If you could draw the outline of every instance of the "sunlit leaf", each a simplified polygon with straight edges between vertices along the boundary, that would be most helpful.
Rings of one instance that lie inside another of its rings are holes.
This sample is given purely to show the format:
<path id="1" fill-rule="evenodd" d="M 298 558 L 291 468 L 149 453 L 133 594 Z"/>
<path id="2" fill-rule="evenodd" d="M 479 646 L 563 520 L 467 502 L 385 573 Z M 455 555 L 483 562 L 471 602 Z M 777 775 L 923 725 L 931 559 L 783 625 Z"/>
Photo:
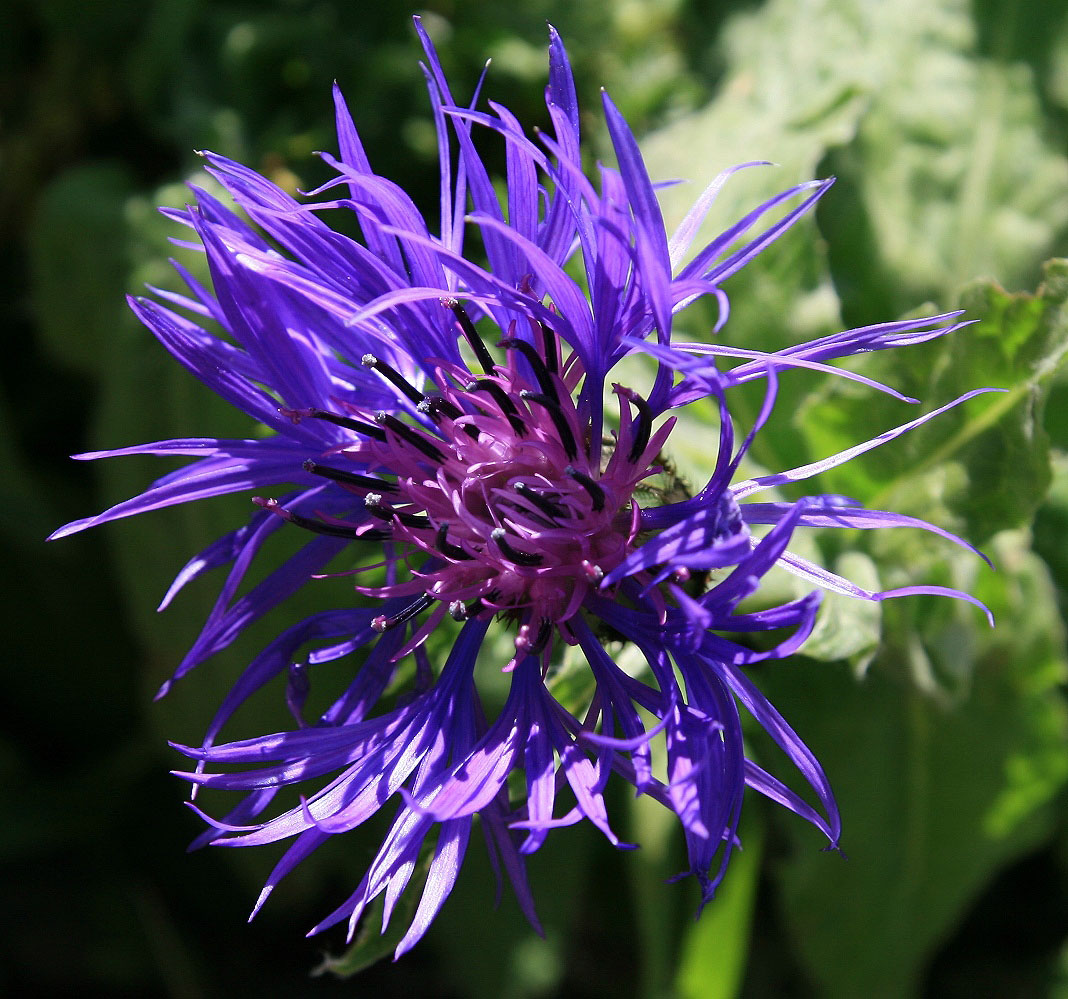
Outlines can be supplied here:
<path id="1" fill-rule="evenodd" d="M 1068 714 L 1060 687 L 1068 677 L 1063 628 L 1044 566 L 1028 549 L 1026 535 L 1011 532 L 999 535 L 992 547 L 1001 571 L 985 575 L 976 590 L 1004 624 L 994 631 L 962 631 L 954 622 L 922 621 L 918 631 L 895 633 L 862 683 L 856 684 L 839 669 L 814 666 L 766 671 L 766 685 L 777 705 L 789 705 L 791 721 L 821 759 L 835 787 L 844 820 L 843 848 L 849 860 L 820 853 L 814 836 L 795 822 L 784 826 L 795 845 L 790 861 L 779 871 L 783 904 L 794 945 L 812 975 L 830 994 L 890 997 L 913 995 L 926 959 L 997 869 L 1035 846 L 1051 829 L 1050 804 L 1068 778 Z M 966 661 L 970 679 L 952 700 L 920 689 L 907 674 L 922 667 L 901 661 L 909 656 L 923 661 L 940 656 L 947 671 L 954 656 Z"/>
<path id="2" fill-rule="evenodd" d="M 823 477 L 827 489 L 860 498 L 870 505 L 893 508 L 939 522 L 980 544 L 996 531 L 1028 523 L 1050 484 L 1048 442 L 1043 426 L 1043 405 L 1068 349 L 1068 262 L 1056 260 L 1047 263 L 1044 282 L 1035 293 L 1010 294 L 991 281 L 976 282 L 964 290 L 959 301 L 977 324 L 919 349 L 867 355 L 859 366 L 873 377 L 884 379 L 933 408 L 976 387 L 1006 388 L 1006 393 L 983 396 L 945 414 L 899 441 L 880 449 L 878 460 L 856 461 Z M 856 391 L 852 385 L 840 381 L 808 404 L 799 418 L 811 451 L 827 455 L 916 416 L 894 400 Z"/>

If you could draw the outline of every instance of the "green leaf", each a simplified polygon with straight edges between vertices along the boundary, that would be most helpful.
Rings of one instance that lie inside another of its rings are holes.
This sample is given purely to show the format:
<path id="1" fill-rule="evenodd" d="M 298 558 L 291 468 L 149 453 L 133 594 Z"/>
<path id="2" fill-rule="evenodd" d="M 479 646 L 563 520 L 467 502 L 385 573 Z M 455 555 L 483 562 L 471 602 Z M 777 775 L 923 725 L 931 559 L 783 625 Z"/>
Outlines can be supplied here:
<path id="1" fill-rule="evenodd" d="M 1053 977 L 1048 993 L 1048 999 L 1068 999 L 1068 940 L 1066 940 L 1062 947 L 1054 966 Z"/>
<path id="2" fill-rule="evenodd" d="M 1048 64 L 1047 94 L 1051 102 L 1058 106 L 1062 112 L 1068 112 L 1068 14 L 1062 14 L 1060 28 L 1048 36 L 1052 41 Z"/>
<path id="3" fill-rule="evenodd" d="M 778 167 L 750 169 L 730 179 L 710 214 L 708 230 L 720 229 L 774 193 L 816 175 L 838 174 L 839 182 L 821 201 L 817 219 L 828 246 L 816 241 L 808 222 L 787 234 L 727 283 L 732 315 L 720 338 L 750 347 L 773 349 L 839 328 L 892 318 L 931 296 L 946 304 L 963 281 L 985 271 L 1005 283 L 1034 282 L 1040 260 L 1054 250 L 1068 226 L 1068 159 L 1045 136 L 1041 108 L 1027 67 L 979 60 L 969 6 L 961 1 L 798 5 L 787 0 L 772 0 L 757 11 L 732 18 L 719 45 L 727 69 L 721 90 L 708 106 L 649 137 L 642 144 L 654 179 L 682 178 L 691 182 L 661 192 L 668 227 L 678 222 L 703 187 L 719 169 L 755 159 L 773 160 Z M 793 427 L 759 435 L 752 456 L 769 469 L 789 467 L 804 444 Z M 811 377 L 797 371 L 782 378 L 779 411 L 794 411 L 813 382 Z M 716 316 L 706 304 L 690 310 L 678 324 L 686 335 L 707 338 Z M 731 410 L 743 420 L 752 416 L 760 400 L 743 395 Z"/>
<path id="4" fill-rule="evenodd" d="M 754 179 L 734 179 L 721 196 L 716 217 L 737 218 L 743 205 L 828 169 L 844 181 L 822 201 L 821 224 L 829 238 L 836 283 L 847 299 L 848 310 L 901 312 L 926 297 L 944 298 L 976 273 L 989 273 L 1007 284 L 1032 279 L 1037 263 L 1051 253 L 1068 225 L 1068 163 L 1059 147 L 1045 138 L 1042 111 L 1029 67 L 979 59 L 969 6 L 961 0 L 872 4 L 862 0 L 802 7 L 787 0 L 774 0 L 756 12 L 733 18 L 721 40 L 727 80 L 708 107 L 675 123 L 643 143 L 654 177 L 678 177 L 704 184 L 717 169 L 762 157 L 781 166 Z M 695 197 L 693 188 L 681 187 L 663 192 L 667 217 L 677 222 Z"/>
<path id="5" fill-rule="evenodd" d="M 640 145 L 654 181 L 677 179 L 686 181 L 658 192 L 668 230 L 680 222 L 705 186 L 722 170 L 744 162 L 767 159 L 776 165 L 753 167 L 733 176 L 720 192 L 704 229 L 706 236 L 734 222 L 768 198 L 797 183 L 812 180 L 827 149 L 848 141 L 869 98 L 855 76 L 837 66 L 838 54 L 857 45 L 837 11 L 821 16 L 791 3 L 772 1 L 755 13 L 737 16 L 728 21 L 720 46 L 727 71 L 718 95 L 705 107 L 646 137 Z M 777 347 L 818 335 L 839 323 L 839 308 L 822 247 L 809 220 L 775 243 L 728 283 L 732 315 L 720 338 L 750 347 Z M 706 339 L 717 317 L 713 306 L 701 304 L 680 315 L 677 326 L 685 337 Z M 758 442 L 755 458 L 770 465 Z M 731 410 L 744 419 L 744 408 L 736 402 Z"/>
<path id="6" fill-rule="evenodd" d="M 1053 481 L 1047 501 L 1036 515 L 1034 527 L 1035 549 L 1045 560 L 1058 587 L 1062 610 L 1068 610 L 1068 547 L 1064 542 L 1068 534 L 1068 454 L 1056 451 L 1052 457 Z"/>
<path id="7" fill-rule="evenodd" d="M 807 657 L 822 660 L 849 659 L 858 676 L 863 676 L 874 657 L 881 637 L 882 607 L 880 603 L 854 599 L 836 593 L 826 593 L 823 599 L 812 634 L 805 643 L 803 651 Z M 858 551 L 849 551 L 837 559 L 832 567 L 834 572 L 869 590 L 879 590 L 878 573 L 874 561 L 867 555 Z"/>
<path id="8" fill-rule="evenodd" d="M 1028 524 L 1050 485 L 1049 445 L 1042 424 L 1045 399 L 1068 350 L 1068 261 L 1054 260 L 1046 265 L 1044 282 L 1034 294 L 1009 294 L 992 281 L 973 282 L 961 295 L 961 305 L 977 324 L 923 347 L 885 351 L 858 359 L 855 367 L 920 399 L 931 409 L 977 387 L 1005 388 L 1004 394 L 983 396 L 940 416 L 901 439 L 879 449 L 878 459 L 860 458 L 821 477 L 820 488 L 857 497 L 870 506 L 911 513 L 958 531 L 979 545 L 997 531 Z M 799 413 L 809 453 L 822 456 L 872 437 L 917 416 L 895 401 L 841 381 L 831 384 Z"/>
<path id="9" fill-rule="evenodd" d="M 1068 781 L 1068 715 L 1061 688 L 1068 674 L 1063 630 L 1045 567 L 1029 550 L 1024 532 L 1003 532 L 991 547 L 1001 571 L 984 574 L 975 591 L 994 609 L 1003 626 L 980 634 L 960 630 L 954 618 L 924 612 L 935 601 L 903 600 L 920 619 L 896 632 L 861 685 L 853 682 L 842 668 L 807 666 L 767 671 L 765 688 L 821 760 L 836 791 L 844 822 L 843 846 L 848 862 L 819 852 L 816 835 L 796 821 L 783 823 L 792 843 L 791 858 L 777 873 L 786 920 L 797 952 L 826 994 L 895 997 L 913 994 L 926 959 L 997 870 L 1039 843 L 1051 829 L 1050 803 Z M 920 660 L 959 658 L 975 665 L 954 702 L 922 691 L 902 674 L 901 660 L 908 655 Z"/>
<path id="10" fill-rule="evenodd" d="M 32 302 L 44 340 L 52 354 L 65 364 L 90 372 L 94 371 L 102 352 L 110 349 L 113 330 L 124 309 L 122 294 L 128 269 L 127 232 L 123 209 L 132 183 L 125 167 L 115 163 L 97 163 L 71 169 L 59 175 L 43 193 L 30 246 Z"/>
<path id="11" fill-rule="evenodd" d="M 823 168 L 841 179 L 843 192 L 821 207 L 820 224 L 830 243 L 831 264 L 849 324 L 866 320 L 876 305 L 893 316 L 926 299 L 947 302 L 956 288 L 976 275 L 989 275 L 1009 286 L 1034 285 L 1038 262 L 1054 253 L 1068 226 L 1068 164 L 1062 149 L 1046 140 L 1041 108 L 1029 67 L 975 59 L 966 17 L 951 32 L 923 37 L 905 34 L 897 62 L 852 139 L 829 156 Z M 942 3 L 947 22 L 956 4 Z"/>
<path id="12" fill-rule="evenodd" d="M 375 898 L 363 915 L 354 941 L 351 946 L 338 956 L 325 954 L 321 963 L 311 972 L 314 977 L 328 973 L 340 978 L 348 978 L 382 959 L 394 951 L 407 932 L 422 896 L 422 891 L 418 889 L 428 874 L 433 855 L 433 844 L 424 843 L 412 874 L 412 883 L 400 897 L 391 915 L 388 927 L 382 932 L 382 923 L 386 894 L 382 893 Z"/>
<path id="13" fill-rule="evenodd" d="M 739 837 L 744 847 L 733 854 L 729 870 L 715 898 L 690 927 L 683 938 L 676 980 L 678 999 L 732 999 L 739 994 L 745 973 L 749 939 L 763 852 L 763 814 L 753 820 L 751 807 L 743 816 Z"/>

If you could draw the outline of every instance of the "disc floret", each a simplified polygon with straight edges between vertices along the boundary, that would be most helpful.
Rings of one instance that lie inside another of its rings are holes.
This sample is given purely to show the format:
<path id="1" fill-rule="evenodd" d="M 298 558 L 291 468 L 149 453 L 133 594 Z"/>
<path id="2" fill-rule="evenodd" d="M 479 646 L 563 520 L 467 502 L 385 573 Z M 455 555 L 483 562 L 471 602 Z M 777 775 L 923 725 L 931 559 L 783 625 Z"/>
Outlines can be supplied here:
<path id="1" fill-rule="evenodd" d="M 536 325 L 530 343 L 511 334 L 498 342 L 504 361 L 496 364 L 461 303 L 448 303 L 483 370 L 474 372 L 464 363 L 436 361 L 432 389 L 419 387 L 372 353 L 361 359 L 397 391 L 399 403 L 409 402 L 408 419 L 382 412 L 366 413 L 349 404 L 343 414 L 314 409 L 286 411 L 292 420 L 323 419 L 352 432 L 353 440 L 305 462 L 304 469 L 342 485 L 356 497 L 356 509 L 376 523 L 369 531 L 366 520 L 309 523 L 274 501 L 261 501 L 271 512 L 323 533 L 348 531 L 352 539 L 373 537 L 431 557 L 404 580 L 357 588 L 375 598 L 411 597 L 403 611 L 374 619 L 380 631 L 403 624 L 432 607 L 424 635 L 447 613 L 457 620 L 501 614 L 516 622 L 517 649 L 542 652 L 555 629 L 571 645 L 576 641 L 566 626 L 603 579 L 633 551 L 638 522 L 634 491 L 643 480 L 659 471 L 658 455 L 675 421 L 669 417 L 654 433 L 652 412 L 643 396 L 616 384 L 621 426 L 606 447 L 600 438 L 594 447 L 590 419 L 574 401 L 585 374 L 576 352 L 562 358 L 558 339 L 546 325 Z"/>

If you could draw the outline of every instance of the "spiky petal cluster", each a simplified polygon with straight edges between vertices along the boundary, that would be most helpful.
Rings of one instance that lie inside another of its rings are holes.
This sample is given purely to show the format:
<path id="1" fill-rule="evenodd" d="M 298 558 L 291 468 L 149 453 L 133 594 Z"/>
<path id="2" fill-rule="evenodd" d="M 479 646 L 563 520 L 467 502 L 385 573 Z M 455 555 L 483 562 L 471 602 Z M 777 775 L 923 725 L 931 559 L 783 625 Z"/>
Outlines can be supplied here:
<path id="1" fill-rule="evenodd" d="M 821 462 L 736 483 L 738 464 L 773 408 L 779 372 L 798 367 L 830 371 L 897 393 L 826 363 L 840 356 L 919 343 L 959 329 L 957 314 L 855 329 L 769 354 L 672 339 L 672 315 L 698 298 L 712 295 L 726 321 L 725 281 L 811 209 L 830 181 L 799 184 L 759 206 L 694 254 L 690 244 L 727 172 L 712 183 L 670 239 L 634 137 L 607 95 L 603 107 L 619 168 L 601 167 L 597 186 L 582 173 L 576 92 L 562 42 L 552 31 L 547 109 L 555 132 L 531 140 L 508 110 L 490 101 L 488 113 L 455 102 L 419 21 L 440 151 L 441 218 L 435 235 L 403 191 L 371 169 L 340 93 L 335 95 L 340 158 L 324 155 L 337 177 L 302 204 L 237 162 L 205 153 L 208 167 L 254 226 L 203 190 L 176 219 L 192 230 L 210 272 L 211 290 L 179 265 L 188 292 L 131 301 L 132 309 L 177 361 L 269 432 L 244 439 L 178 439 L 86 455 L 154 454 L 198 459 L 96 517 L 68 525 L 57 536 L 126 516 L 230 492 L 287 490 L 188 562 L 162 603 L 208 570 L 230 567 L 214 610 L 174 677 L 182 677 L 342 557 L 360 580 L 316 583 L 339 603 L 285 630 L 248 666 L 220 707 L 201 745 L 181 750 L 197 761 L 190 783 L 244 794 L 225 820 L 211 819 L 203 840 L 241 847 L 290 840 L 257 905 L 312 850 L 395 804 L 393 824 L 358 889 L 319 928 L 347 919 L 352 929 L 370 901 L 383 894 L 386 921 L 424 856 L 428 865 L 419 905 L 398 955 L 422 936 L 456 881 L 475 816 L 532 921 L 535 917 L 522 863 L 554 827 L 589 820 L 615 845 L 603 793 L 613 772 L 678 815 L 690 864 L 706 901 L 727 869 L 746 785 L 815 824 L 836 846 L 841 822 L 820 763 L 748 677 L 746 666 L 796 651 L 812 628 L 819 595 L 760 610 L 738 609 L 776 563 L 822 587 L 871 601 L 911 593 L 967 594 L 926 586 L 870 593 L 788 551 L 797 527 L 919 527 L 965 543 L 920 521 L 819 495 L 794 503 L 748 501 L 755 493 L 809 477 L 909 431 L 942 411 L 937 410 Z M 709 396 L 721 411 L 715 472 L 699 491 L 650 505 L 642 484 L 661 471 L 678 407 Z M 280 675 L 298 725 L 292 730 L 220 745 L 219 731 L 246 698 Z M 797 767 L 815 805 L 744 756 L 739 705 L 753 715 Z M 561 704 L 545 679 L 569 645 L 586 657 L 593 695 L 585 705 Z M 280 529 L 311 532 L 304 547 L 237 596 L 264 541 Z M 766 378 L 765 407 L 739 444 L 726 398 L 733 385 Z M 344 692 L 310 722 L 302 716 L 311 675 L 329 663 L 352 676 Z M 504 137 L 507 191 L 500 199 L 473 141 L 485 129 Z M 632 353 L 648 355 L 654 372 L 644 393 L 608 380 L 618 361 Z M 509 669 L 511 693 L 496 714 L 482 709 L 478 671 Z M 510 661 L 475 663 L 490 627 L 509 629 L 516 649 Z M 605 651 L 605 633 L 634 645 L 648 666 L 636 677 Z M 790 636 L 758 652 L 720 634 L 771 631 Z M 327 208 L 352 213 L 363 239 L 330 229 L 318 213 Z M 455 635 L 444 663 L 431 662 L 426 639 L 443 628 Z M 298 785 L 300 799 L 271 810 L 279 790 Z M 654 769 L 652 744 L 658 739 L 667 764 Z"/>

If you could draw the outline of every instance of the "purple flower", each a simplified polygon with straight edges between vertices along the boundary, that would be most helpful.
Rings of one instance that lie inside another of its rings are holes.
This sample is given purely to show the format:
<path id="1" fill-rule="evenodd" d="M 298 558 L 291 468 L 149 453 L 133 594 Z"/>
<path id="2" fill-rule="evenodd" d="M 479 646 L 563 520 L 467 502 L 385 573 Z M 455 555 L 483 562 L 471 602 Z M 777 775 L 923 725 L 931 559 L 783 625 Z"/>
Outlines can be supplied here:
<path id="1" fill-rule="evenodd" d="M 231 567 L 213 611 L 173 678 L 183 676 L 344 556 L 347 577 L 313 584 L 339 603 L 284 631 L 248 666 L 220 707 L 200 747 L 177 747 L 197 764 L 184 776 L 192 785 L 240 792 L 240 803 L 197 841 L 243 846 L 290 841 L 256 905 L 310 852 L 390 806 L 393 824 L 359 887 L 316 930 L 347 919 L 351 932 L 370 901 L 384 893 L 386 921 L 424 857 L 420 902 L 397 955 L 421 938 L 456 881 L 475 818 L 531 921 L 537 924 L 523 863 L 554 827 L 590 820 L 618 847 L 603 794 L 613 772 L 678 815 L 703 903 L 711 898 L 733 850 L 746 785 L 812 822 L 837 846 L 841 824 L 831 787 L 817 759 L 746 674 L 748 665 L 796 652 L 812 629 L 822 588 L 868 600 L 928 592 L 978 602 L 962 592 L 927 585 L 871 593 L 789 551 L 791 534 L 801 527 L 919 527 L 971 548 L 938 527 L 826 494 L 791 503 L 750 499 L 779 485 L 802 481 L 901 435 L 975 393 L 817 463 L 736 482 L 739 464 L 773 408 L 779 376 L 793 367 L 829 371 L 903 398 L 891 388 L 827 364 L 837 357 L 923 342 L 960 329 L 959 313 L 853 329 L 773 353 L 672 340 L 672 316 L 700 297 L 715 298 L 722 326 L 729 312 L 723 284 L 814 206 L 831 181 L 800 184 L 765 202 L 693 254 L 694 236 L 729 171 L 715 179 L 671 237 L 633 135 L 606 94 L 603 108 L 619 168 L 599 167 L 597 184 L 582 174 L 577 96 L 563 44 L 551 31 L 547 106 L 554 133 L 531 140 L 506 108 L 457 104 L 418 19 L 440 152 L 441 216 L 435 235 L 406 194 L 371 169 L 340 93 L 335 94 L 340 157 L 322 156 L 337 174 L 303 205 L 239 163 L 205 152 L 208 169 L 254 226 L 204 191 L 173 219 L 190 228 L 206 257 L 212 289 L 178 266 L 189 292 L 130 301 L 135 313 L 179 363 L 269 431 L 246 439 L 178 439 L 78 456 L 183 455 L 197 459 L 99 516 L 67 525 L 56 537 L 119 518 L 224 493 L 285 491 L 187 563 L 162 602 L 209 569 Z M 714 472 L 699 490 L 653 506 L 647 480 L 662 472 L 678 408 L 709 397 L 721 414 Z M 221 744 L 221 728 L 250 695 L 282 674 L 295 729 Z M 815 804 L 744 756 L 739 705 L 760 723 L 793 763 Z M 562 704 L 545 678 L 569 645 L 587 660 L 593 694 L 585 705 Z M 742 605 L 776 563 L 818 587 L 811 595 L 782 606 Z M 351 662 L 349 686 L 318 718 L 302 715 L 310 682 L 323 663 Z M 263 543 L 280 529 L 309 538 L 297 553 L 237 596 Z M 766 383 L 764 408 L 739 442 L 726 397 L 735 386 L 759 379 Z M 506 143 L 507 193 L 498 196 L 473 140 L 489 130 Z M 482 710 L 479 673 L 496 668 L 510 672 L 510 693 L 495 718 Z M 632 353 L 649 356 L 649 384 L 639 389 L 610 382 L 616 363 Z M 634 645 L 648 665 L 639 676 L 622 669 L 605 649 L 605 634 Z M 491 627 L 514 636 L 511 661 L 475 663 Z M 333 231 L 319 215 L 326 208 L 350 213 L 363 239 Z M 759 651 L 721 635 L 772 631 L 789 636 Z M 445 663 L 431 661 L 425 641 L 443 629 L 453 640 Z M 301 794 L 271 809 L 278 792 L 293 784 Z M 662 740 L 667 769 L 652 762 L 655 740 Z"/>

